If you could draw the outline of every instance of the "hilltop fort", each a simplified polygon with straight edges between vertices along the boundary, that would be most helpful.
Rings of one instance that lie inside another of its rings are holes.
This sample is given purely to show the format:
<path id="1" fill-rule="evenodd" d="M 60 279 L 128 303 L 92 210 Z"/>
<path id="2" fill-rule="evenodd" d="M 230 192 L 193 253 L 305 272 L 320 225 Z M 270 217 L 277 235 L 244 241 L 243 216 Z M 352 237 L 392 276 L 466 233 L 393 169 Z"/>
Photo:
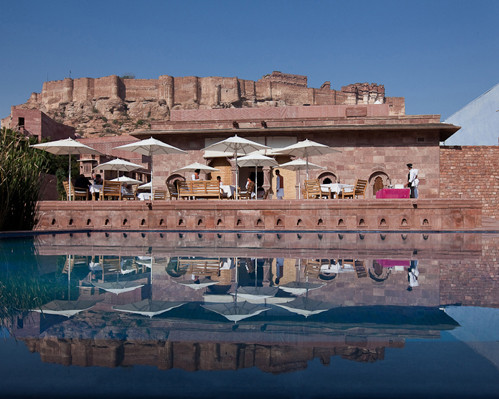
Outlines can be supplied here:
<path id="1" fill-rule="evenodd" d="M 338 90 L 332 89 L 329 81 L 323 83 L 320 88 L 308 88 L 307 76 L 288 74 L 275 71 L 256 81 L 240 79 L 236 77 L 177 77 L 162 75 L 157 79 L 138 79 L 113 75 L 99 78 L 82 78 L 44 82 L 41 93 L 33 93 L 26 103 L 12 107 L 14 109 L 35 109 L 41 111 L 59 123 L 74 127 L 78 136 L 85 137 L 96 135 L 103 136 L 119 135 L 150 126 L 151 121 L 168 121 L 172 110 L 273 107 L 293 106 L 379 104 L 388 104 L 391 116 L 405 115 L 404 99 L 397 97 L 385 97 L 385 86 L 374 83 L 358 83 L 347 85 Z M 12 125 L 12 115 L 2 121 L 3 126 Z"/>

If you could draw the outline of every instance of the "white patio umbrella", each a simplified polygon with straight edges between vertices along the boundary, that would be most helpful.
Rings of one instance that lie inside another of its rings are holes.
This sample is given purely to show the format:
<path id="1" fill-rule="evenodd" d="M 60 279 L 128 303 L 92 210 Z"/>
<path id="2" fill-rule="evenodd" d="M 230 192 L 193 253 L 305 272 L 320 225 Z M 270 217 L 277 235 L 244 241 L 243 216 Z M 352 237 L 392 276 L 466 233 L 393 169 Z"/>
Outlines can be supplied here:
<path id="1" fill-rule="evenodd" d="M 140 154 L 151 157 L 154 155 L 177 154 L 187 154 L 187 152 L 185 151 L 160 141 L 151 137 L 151 138 L 128 144 L 116 147 L 114 148 L 117 149 L 140 153 Z M 153 177 L 153 163 L 151 159 L 151 199 L 153 196 L 153 187 L 152 183 Z"/>
<path id="2" fill-rule="evenodd" d="M 112 181 L 116 181 L 121 182 L 127 184 L 139 184 L 143 183 L 142 181 L 128 177 L 129 176 L 120 176 L 120 177 L 110 180 Z"/>
<path id="3" fill-rule="evenodd" d="M 298 171 L 299 188 L 298 192 L 299 196 L 299 200 L 301 197 L 301 180 L 300 171 L 304 169 L 325 169 L 324 167 L 311 163 L 307 163 L 307 161 L 299 158 L 292 161 L 279 165 L 280 168 L 282 168 L 294 171 Z"/>
<path id="4" fill-rule="evenodd" d="M 137 187 L 140 189 L 150 189 L 152 186 L 152 182 L 148 182 L 148 183 L 143 184 Z"/>
<path id="5" fill-rule="evenodd" d="M 117 158 L 105 163 L 96 166 L 92 169 L 118 171 L 131 171 L 143 168 L 143 166 L 138 164 L 133 163 L 119 158 Z"/>
<path id="6" fill-rule="evenodd" d="M 190 164 L 178 169 L 174 171 L 174 173 L 183 172 L 193 172 L 197 170 L 207 173 L 214 171 L 219 171 L 219 169 L 211 167 L 207 165 L 199 163 L 200 162 L 197 162 Z"/>
<path id="7" fill-rule="evenodd" d="M 235 135 L 226 139 L 208 146 L 204 148 L 204 151 L 211 151 L 232 152 L 235 159 L 236 167 L 236 188 L 235 197 L 238 198 L 238 178 L 239 174 L 238 169 L 238 154 L 248 154 L 255 151 L 262 149 L 270 149 L 270 147 L 266 146 L 250 140 Z"/>
<path id="8" fill-rule="evenodd" d="M 275 159 L 262 154 L 258 151 L 256 151 L 240 158 L 239 159 L 239 166 L 244 167 L 255 166 L 255 197 L 257 200 L 257 185 L 258 187 L 257 168 L 260 166 L 269 166 L 276 167 L 279 165 Z"/>
<path id="9" fill-rule="evenodd" d="M 32 145 L 31 147 L 43 150 L 56 155 L 69 155 L 68 162 L 68 181 L 71 182 L 71 155 L 76 154 L 81 154 L 102 155 L 100 152 L 84 144 L 70 138 L 66 139 Z M 71 200 L 71 183 L 69 186 L 69 200 Z"/>
<path id="10" fill-rule="evenodd" d="M 306 164 L 307 178 L 308 180 L 308 171 L 309 157 L 317 155 L 323 155 L 334 152 L 341 152 L 323 144 L 319 143 L 307 139 L 294 144 L 283 148 L 277 151 L 278 153 L 283 154 L 300 157 L 304 157 L 306 160 Z"/>

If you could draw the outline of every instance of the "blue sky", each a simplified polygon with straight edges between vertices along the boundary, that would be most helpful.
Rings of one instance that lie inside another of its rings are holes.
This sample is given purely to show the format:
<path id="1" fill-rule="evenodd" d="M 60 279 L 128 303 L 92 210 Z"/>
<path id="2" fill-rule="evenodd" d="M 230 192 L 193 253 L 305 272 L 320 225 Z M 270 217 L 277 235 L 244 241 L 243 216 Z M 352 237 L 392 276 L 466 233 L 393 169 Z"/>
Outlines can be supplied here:
<path id="1" fill-rule="evenodd" d="M 23 104 L 33 92 L 41 92 L 43 81 L 72 78 L 133 74 L 138 78 L 156 78 L 160 75 L 185 76 L 220 76 L 256 80 L 275 70 L 308 76 L 308 87 L 319 87 L 325 81 L 331 81 L 332 88 L 338 90 L 349 83 L 366 82 L 384 84 L 387 96 L 406 97 L 406 114 L 441 114 L 443 120 L 499 82 L 499 0 L 364 1 L 264 0 L 243 1 L 231 0 L 176 1 L 52 0 L 3 0 L 1 4 L 0 47 L 3 61 L 0 65 L 0 118 L 9 116 L 11 105 Z"/>

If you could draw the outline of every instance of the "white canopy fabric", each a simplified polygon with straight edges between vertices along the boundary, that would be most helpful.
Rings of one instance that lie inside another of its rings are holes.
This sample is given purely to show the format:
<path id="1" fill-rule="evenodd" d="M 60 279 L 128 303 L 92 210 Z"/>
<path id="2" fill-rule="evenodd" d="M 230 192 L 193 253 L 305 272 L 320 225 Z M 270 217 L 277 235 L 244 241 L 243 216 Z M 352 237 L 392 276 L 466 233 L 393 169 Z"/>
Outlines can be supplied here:
<path id="1" fill-rule="evenodd" d="M 70 138 L 66 139 L 43 143 L 32 145 L 31 147 L 43 150 L 56 155 L 69 155 L 68 170 L 68 181 L 71 182 L 71 155 L 76 154 L 81 154 L 102 155 L 100 152 L 84 144 Z M 71 200 L 71 183 L 69 186 L 69 200 Z"/>
<path id="2" fill-rule="evenodd" d="M 118 181 L 127 184 L 141 184 L 142 182 L 142 181 L 131 178 L 127 176 L 123 176 L 110 180 L 113 181 Z"/>
<path id="3" fill-rule="evenodd" d="M 261 144 L 235 135 L 219 142 L 210 145 L 204 148 L 204 151 L 211 151 L 232 152 L 235 159 L 236 167 L 236 190 L 235 197 L 238 198 L 238 178 L 239 174 L 238 169 L 238 155 L 242 153 L 244 154 L 248 154 L 255 151 L 263 149 L 270 149 L 270 147 Z"/>
<path id="4" fill-rule="evenodd" d="M 323 155 L 335 152 L 341 152 L 323 144 L 319 143 L 307 139 L 294 144 L 283 148 L 277 151 L 278 153 L 292 156 L 303 157 L 306 159 L 306 164 L 309 164 L 309 156 Z M 308 177 L 308 167 L 306 167 L 307 173 L 307 179 Z"/>
<path id="5" fill-rule="evenodd" d="M 117 158 L 105 163 L 96 166 L 94 169 L 102 170 L 121 171 L 131 171 L 143 168 L 143 166 L 121 159 Z"/>
<path id="6" fill-rule="evenodd" d="M 298 171 L 298 181 L 299 183 L 298 198 L 301 198 L 301 178 L 300 171 L 308 168 L 309 169 L 325 169 L 324 167 L 311 163 L 299 158 L 292 161 L 279 165 L 280 168 L 288 169 L 289 170 Z"/>
<path id="7" fill-rule="evenodd" d="M 160 155 L 171 154 L 187 154 L 187 152 L 185 151 L 160 141 L 151 137 L 151 138 L 128 144 L 116 147 L 114 148 L 117 149 L 124 150 L 139 153 L 146 156 Z M 151 160 L 151 199 L 153 196 L 153 187 L 152 183 L 153 177 L 153 166 Z"/>
<path id="8" fill-rule="evenodd" d="M 182 172 L 193 172 L 198 169 L 203 172 L 207 172 L 218 171 L 219 169 L 211 167 L 207 165 L 199 163 L 200 162 L 197 162 L 190 164 L 178 169 L 174 171 L 175 173 Z"/>

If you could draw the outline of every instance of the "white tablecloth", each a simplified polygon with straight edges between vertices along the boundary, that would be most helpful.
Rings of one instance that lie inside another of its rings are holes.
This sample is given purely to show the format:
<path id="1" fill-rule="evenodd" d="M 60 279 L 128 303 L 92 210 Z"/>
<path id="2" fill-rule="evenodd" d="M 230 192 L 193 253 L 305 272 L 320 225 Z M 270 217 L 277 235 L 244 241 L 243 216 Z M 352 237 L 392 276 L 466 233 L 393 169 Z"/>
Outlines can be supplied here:
<path id="1" fill-rule="evenodd" d="M 98 185 L 92 184 L 91 186 L 90 184 L 89 190 L 91 194 L 93 199 L 95 199 L 96 196 L 95 195 L 96 193 L 100 193 L 102 190 L 103 185 Z"/>
<path id="2" fill-rule="evenodd" d="M 146 200 L 150 200 L 151 198 L 151 193 L 149 192 L 141 192 L 143 193 L 138 193 L 137 196 L 138 199 L 143 201 Z"/>
<path id="3" fill-rule="evenodd" d="M 354 186 L 353 185 L 336 183 L 333 183 L 329 184 L 321 184 L 321 191 L 324 192 L 330 192 L 338 194 L 344 187 L 346 192 L 352 191 Z"/>
<path id="4" fill-rule="evenodd" d="M 223 193 L 227 195 L 227 197 L 232 198 L 234 197 L 235 191 L 235 186 L 229 185 L 220 185 L 220 188 Z"/>

